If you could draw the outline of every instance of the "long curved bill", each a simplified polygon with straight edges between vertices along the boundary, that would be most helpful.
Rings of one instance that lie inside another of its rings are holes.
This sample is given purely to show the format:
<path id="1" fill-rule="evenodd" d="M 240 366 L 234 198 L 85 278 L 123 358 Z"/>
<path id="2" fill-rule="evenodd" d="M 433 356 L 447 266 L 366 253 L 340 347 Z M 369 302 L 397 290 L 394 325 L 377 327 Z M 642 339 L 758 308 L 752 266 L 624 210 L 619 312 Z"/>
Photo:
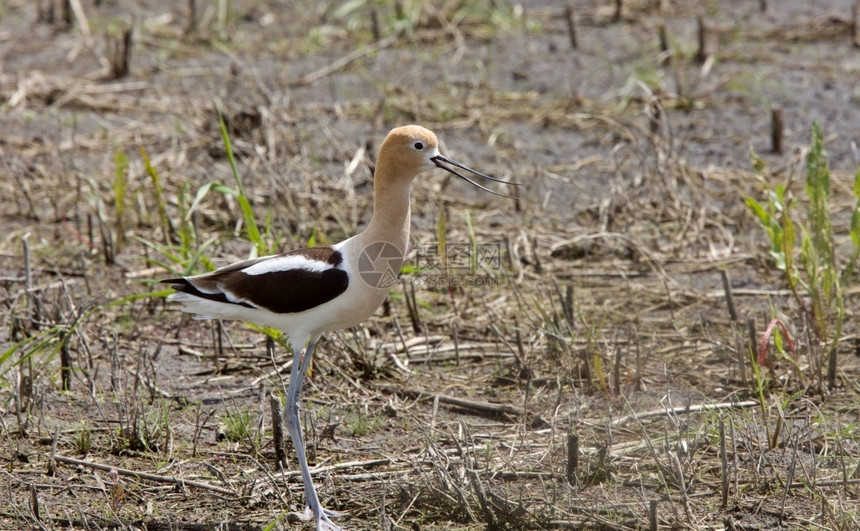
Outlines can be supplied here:
<path id="1" fill-rule="evenodd" d="M 504 197 L 512 197 L 507 195 L 496 192 L 482 185 L 467 177 L 450 167 L 444 164 L 448 164 L 467 171 L 473 174 L 488 180 L 510 185 L 520 186 L 521 183 L 510 182 L 498 179 L 479 172 L 455 161 L 441 155 L 437 155 L 431 158 L 436 166 L 449 172 L 465 180 L 475 186 L 492 194 Z"/>

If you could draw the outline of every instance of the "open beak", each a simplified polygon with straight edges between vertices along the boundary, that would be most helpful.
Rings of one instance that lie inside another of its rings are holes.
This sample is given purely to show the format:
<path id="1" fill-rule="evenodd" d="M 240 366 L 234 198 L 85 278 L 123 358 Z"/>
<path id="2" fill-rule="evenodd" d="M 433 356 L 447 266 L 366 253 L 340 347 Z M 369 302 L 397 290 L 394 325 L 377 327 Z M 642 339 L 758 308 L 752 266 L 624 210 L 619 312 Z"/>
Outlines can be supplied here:
<path id="1" fill-rule="evenodd" d="M 494 191 L 484 186 L 465 176 L 454 169 L 444 164 L 448 164 L 467 171 L 473 174 L 488 180 L 505 184 L 514 185 L 518 186 L 522 183 L 517 183 L 501 180 L 479 172 L 448 158 L 441 155 L 437 155 L 430 158 L 436 166 L 449 172 L 461 178 L 475 186 L 490 193 L 504 197 L 512 197 Z"/>

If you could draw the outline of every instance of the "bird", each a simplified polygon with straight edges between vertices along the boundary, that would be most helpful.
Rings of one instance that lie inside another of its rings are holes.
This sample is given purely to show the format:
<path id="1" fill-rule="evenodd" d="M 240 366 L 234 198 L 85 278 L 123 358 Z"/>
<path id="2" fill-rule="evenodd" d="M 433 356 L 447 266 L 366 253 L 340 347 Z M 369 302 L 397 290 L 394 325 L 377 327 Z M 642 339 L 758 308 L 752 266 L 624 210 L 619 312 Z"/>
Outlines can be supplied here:
<path id="1" fill-rule="evenodd" d="M 348 239 L 329 246 L 318 246 L 240 261 L 203 274 L 162 280 L 176 290 L 167 298 L 196 319 L 238 320 L 279 330 L 287 337 L 293 358 L 284 411 L 288 430 L 301 472 L 305 497 L 305 517 L 310 520 L 312 512 L 318 530 L 340 530 L 330 519 L 346 514 L 322 508 L 309 471 L 299 417 L 299 404 L 302 386 L 318 340 L 326 332 L 357 326 L 375 313 L 396 281 L 409 248 L 411 203 L 411 189 L 416 176 L 428 170 L 443 169 L 490 193 L 504 196 L 463 175 L 460 170 L 491 181 L 515 185 L 520 183 L 504 181 L 479 172 L 441 154 L 437 137 L 432 131 L 417 125 L 407 125 L 392 129 L 379 147 L 374 174 L 373 209 L 370 221 L 364 229 Z"/>

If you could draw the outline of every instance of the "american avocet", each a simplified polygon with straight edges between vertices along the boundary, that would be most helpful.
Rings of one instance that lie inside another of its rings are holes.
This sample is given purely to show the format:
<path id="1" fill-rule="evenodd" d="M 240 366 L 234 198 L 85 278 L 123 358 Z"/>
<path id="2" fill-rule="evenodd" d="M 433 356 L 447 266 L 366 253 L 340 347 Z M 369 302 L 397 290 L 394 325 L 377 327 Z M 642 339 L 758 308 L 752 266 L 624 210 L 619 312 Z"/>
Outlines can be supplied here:
<path id="1" fill-rule="evenodd" d="M 374 180 L 374 210 L 370 222 L 362 232 L 336 245 L 303 249 L 276 255 L 241 261 L 202 275 L 166 280 L 178 291 L 168 298 L 181 303 L 183 311 L 194 314 L 197 319 L 222 319 L 239 320 L 277 329 L 285 333 L 294 353 L 285 409 L 288 429 L 301 470 L 307 506 L 316 518 L 317 529 L 339 529 L 329 518 L 343 515 L 321 507 L 308 467 L 298 413 L 301 388 L 318 339 L 324 332 L 356 326 L 372 315 L 382 303 L 399 273 L 408 245 L 410 230 L 410 195 L 413 179 L 424 170 L 441 168 L 491 193 L 495 193 L 458 172 L 455 167 L 490 180 L 510 184 L 473 170 L 440 154 L 436 135 L 423 127 L 411 125 L 394 129 L 387 136 L 379 150 Z"/>

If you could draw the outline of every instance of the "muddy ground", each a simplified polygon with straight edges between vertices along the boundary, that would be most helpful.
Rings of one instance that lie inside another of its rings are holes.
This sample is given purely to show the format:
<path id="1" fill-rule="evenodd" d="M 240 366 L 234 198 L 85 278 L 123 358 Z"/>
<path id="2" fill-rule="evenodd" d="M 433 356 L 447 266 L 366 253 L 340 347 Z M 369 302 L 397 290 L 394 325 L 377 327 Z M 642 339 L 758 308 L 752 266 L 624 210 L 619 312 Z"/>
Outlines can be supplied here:
<path id="1" fill-rule="evenodd" d="M 618 18 L 615 2 L 573 1 L 577 48 L 573 49 L 564 2 L 337 2 L 80 0 L 71 2 L 6 0 L 0 6 L 0 158 L 4 233 L 0 243 L 0 528 L 301 529 L 302 487 L 289 442 L 284 468 L 276 464 L 270 406 L 291 357 L 245 324 L 191 321 L 166 304 L 156 279 L 206 270 L 253 254 L 236 196 L 212 190 L 191 208 L 198 191 L 212 181 L 235 187 L 217 117 L 222 112 L 251 205 L 272 249 L 336 242 L 359 231 L 370 218 L 373 158 L 387 130 L 418 122 L 436 131 L 449 155 L 489 174 L 523 183 L 516 199 L 493 196 L 442 175 L 424 174 L 413 190 L 413 258 L 385 306 L 361 328 L 325 337 L 306 387 L 304 421 L 314 475 L 325 507 L 350 514 L 338 520 L 347 529 L 773 529 L 855 529 L 860 527 L 860 359 L 857 355 L 858 284 L 845 280 L 845 315 L 832 386 L 826 379 L 829 346 L 811 331 L 806 291 L 795 296 L 770 255 L 767 235 L 743 203 L 785 183 L 802 224 L 806 204 L 804 178 L 813 120 L 822 127 L 832 178 L 831 210 L 839 264 L 848 263 L 854 175 L 860 165 L 860 48 L 853 46 L 852 1 L 626 1 Z M 757 374 L 750 358 L 774 317 L 783 322 L 796 350 L 796 365 L 774 339 Z M 774 109 L 784 122 L 781 151 L 773 151 L 771 128 Z M 753 172 L 751 148 L 762 158 L 765 170 Z M 440 266 L 439 242 L 446 242 L 447 268 Z M 123 61 L 124 36 L 130 28 L 130 55 Z"/>

